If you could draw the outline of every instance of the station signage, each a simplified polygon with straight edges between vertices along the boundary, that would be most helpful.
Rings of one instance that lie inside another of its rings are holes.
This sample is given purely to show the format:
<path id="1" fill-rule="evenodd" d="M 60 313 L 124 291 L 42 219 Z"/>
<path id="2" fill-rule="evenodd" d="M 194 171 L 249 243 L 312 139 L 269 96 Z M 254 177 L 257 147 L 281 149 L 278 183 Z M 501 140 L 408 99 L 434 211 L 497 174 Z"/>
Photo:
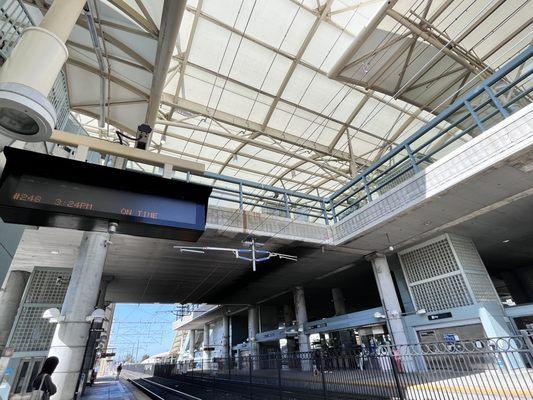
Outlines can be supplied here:
<path id="1" fill-rule="evenodd" d="M 108 167 L 14 148 L 7 147 L 3 150 L 6 157 L 6 165 L 0 179 L 0 216 L 6 223 L 67 228 L 88 231 L 107 231 L 111 221 L 118 224 L 116 232 L 131 235 L 188 241 L 196 241 L 205 229 L 207 204 L 212 188 L 207 186 L 170 179 L 155 175 Z"/>
<path id="2" fill-rule="evenodd" d="M 443 312 L 445 313 L 433 314 L 427 316 L 429 321 L 432 321 L 441 319 L 452 318 L 452 313 L 450 312 Z"/>

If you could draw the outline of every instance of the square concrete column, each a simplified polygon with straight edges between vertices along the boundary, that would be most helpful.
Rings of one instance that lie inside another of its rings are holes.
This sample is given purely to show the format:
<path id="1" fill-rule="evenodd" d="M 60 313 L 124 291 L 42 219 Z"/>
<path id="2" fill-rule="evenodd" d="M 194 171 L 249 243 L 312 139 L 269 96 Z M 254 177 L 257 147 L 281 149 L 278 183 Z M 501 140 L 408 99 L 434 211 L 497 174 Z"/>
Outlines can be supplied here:
<path id="1" fill-rule="evenodd" d="M 59 363 L 54 375 L 53 380 L 57 387 L 57 394 L 53 396 L 54 400 L 71 400 L 77 387 L 89 333 L 90 323 L 87 319 L 95 309 L 100 287 L 103 269 L 107 253 L 107 247 L 110 237 L 109 233 L 95 232 L 85 232 L 82 238 L 78 258 L 73 270 L 61 312 L 61 319 L 56 328 L 52 341 L 49 356 L 55 356 L 59 358 Z"/>
<path id="2" fill-rule="evenodd" d="M 386 313 L 386 316 L 393 340 L 396 345 L 404 345 L 408 343 L 401 316 L 401 308 L 387 260 L 385 256 L 377 254 L 372 255 L 367 257 L 367 260 L 371 262 L 383 307 Z"/>
<path id="3" fill-rule="evenodd" d="M 204 324 L 203 333 L 203 359 L 206 364 L 210 361 L 210 351 L 205 349 L 210 346 L 209 345 L 210 338 L 209 337 L 209 324 L 205 323 L 207 324 Z"/>

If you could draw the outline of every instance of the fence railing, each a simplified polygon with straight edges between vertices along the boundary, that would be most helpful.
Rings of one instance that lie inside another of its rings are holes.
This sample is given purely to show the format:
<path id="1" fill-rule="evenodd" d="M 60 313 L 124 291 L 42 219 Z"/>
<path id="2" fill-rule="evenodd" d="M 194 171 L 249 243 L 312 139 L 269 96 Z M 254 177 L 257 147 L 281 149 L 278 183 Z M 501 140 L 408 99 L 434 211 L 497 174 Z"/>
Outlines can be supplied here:
<path id="1" fill-rule="evenodd" d="M 533 350 L 532 333 L 517 336 L 463 341 L 440 342 L 397 346 L 387 345 L 350 351 L 318 350 L 306 353 L 277 353 L 221 359 L 160 364 L 154 364 L 153 369 L 143 366 L 141 371 L 132 366 L 132 370 L 157 377 L 196 383 L 226 390 L 234 390 L 258 399 L 265 394 L 271 394 L 278 398 L 321 398 L 325 399 L 348 398 L 370 398 L 414 400 L 430 399 L 434 400 L 529 399 L 533 399 Z"/>
<path id="2" fill-rule="evenodd" d="M 530 78 L 533 68 L 528 62 L 533 54 L 533 46 L 530 45 L 521 53 L 472 90 L 452 104 L 404 141 L 329 197 L 326 202 L 331 213 L 330 217 L 335 221 L 344 218 L 351 213 L 401 183 L 433 162 L 442 151 L 455 143 L 467 134 L 474 136 L 488 129 L 531 102 L 530 94 L 533 87 Z"/>

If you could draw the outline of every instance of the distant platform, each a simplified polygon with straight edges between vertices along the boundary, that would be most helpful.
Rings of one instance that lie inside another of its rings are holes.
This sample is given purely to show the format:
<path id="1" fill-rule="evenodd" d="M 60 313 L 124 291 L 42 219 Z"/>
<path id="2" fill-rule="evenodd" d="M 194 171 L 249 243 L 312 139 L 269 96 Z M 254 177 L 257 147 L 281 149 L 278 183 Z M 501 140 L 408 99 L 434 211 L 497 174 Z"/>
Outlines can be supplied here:
<path id="1" fill-rule="evenodd" d="M 87 387 L 83 396 L 82 399 L 91 400 L 147 400 L 151 399 L 124 379 L 117 380 L 112 376 L 105 376 L 97 379 L 93 385 L 94 386 Z"/>

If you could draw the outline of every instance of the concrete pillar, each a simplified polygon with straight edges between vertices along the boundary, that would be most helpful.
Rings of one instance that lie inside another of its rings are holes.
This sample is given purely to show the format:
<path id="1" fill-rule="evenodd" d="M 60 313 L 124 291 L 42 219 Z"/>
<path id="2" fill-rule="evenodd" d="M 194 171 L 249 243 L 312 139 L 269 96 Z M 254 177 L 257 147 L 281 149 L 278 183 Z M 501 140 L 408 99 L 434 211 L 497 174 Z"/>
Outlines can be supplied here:
<path id="1" fill-rule="evenodd" d="M 30 275 L 30 273 L 25 271 L 12 270 L 9 274 L 6 280 L 5 287 L 1 289 L 0 294 L 0 354 L 5 347 L 17 313 L 19 305 L 21 302 L 24 291 Z"/>
<path id="2" fill-rule="evenodd" d="M 229 321 L 229 317 L 225 315 L 222 318 L 222 357 L 226 359 L 230 358 L 230 354 Z"/>
<path id="3" fill-rule="evenodd" d="M 207 324 L 204 324 L 203 333 L 203 359 L 206 363 L 210 361 L 210 351 L 204 349 L 208 347 L 209 347 L 210 338 L 209 337 L 209 324 L 205 323 Z"/>
<path id="4" fill-rule="evenodd" d="M 58 390 L 53 400 L 71 400 L 77 386 L 84 353 L 88 338 L 90 323 L 86 319 L 94 310 L 98 295 L 104 265 L 107 252 L 107 243 L 110 237 L 109 233 L 95 232 L 84 232 L 82 239 L 78 257 L 72 273 L 61 312 L 62 321 L 58 322 L 52 341 L 49 356 L 55 356 L 59 358 L 59 363 L 54 375 L 54 381 Z"/>
<path id="5" fill-rule="evenodd" d="M 284 322 L 286 328 L 292 325 L 295 318 L 294 313 L 293 306 L 287 304 L 283 306 L 283 310 Z M 294 337 L 286 338 L 287 342 L 287 353 L 292 353 L 296 352 L 296 343 Z"/>
<path id="6" fill-rule="evenodd" d="M 333 288 L 332 291 L 332 295 L 334 306 L 335 311 L 335 315 L 341 315 L 346 314 L 345 300 L 343 294 L 342 289 L 338 288 Z"/>
<path id="7" fill-rule="evenodd" d="M 400 345 L 408 343 L 401 317 L 401 309 L 394 285 L 393 279 L 389 267 L 386 257 L 378 254 L 374 254 L 367 257 L 367 260 L 371 262 L 383 306 L 385 310 L 391 335 L 396 345 Z"/>
<path id="8" fill-rule="evenodd" d="M 189 330 L 188 336 L 189 338 L 189 356 L 190 360 L 194 360 L 195 342 L 196 337 L 195 336 L 195 331 L 193 330 Z"/>
<path id="9" fill-rule="evenodd" d="M 310 350 L 309 336 L 304 332 L 304 324 L 307 323 L 307 312 L 306 308 L 304 290 L 302 286 L 298 286 L 293 289 L 293 293 L 297 325 L 299 348 L 299 352 L 309 352 Z M 312 361 L 311 357 L 304 356 L 304 359 L 301 360 L 301 367 L 303 371 L 310 371 L 312 368 Z"/>
<path id="10" fill-rule="evenodd" d="M 258 311 L 257 307 L 252 307 L 248 309 L 248 336 L 250 348 L 250 355 L 254 357 L 259 355 L 258 344 L 256 340 L 256 336 L 258 332 Z M 253 361 L 253 368 L 257 369 L 259 365 L 257 357 Z"/>

